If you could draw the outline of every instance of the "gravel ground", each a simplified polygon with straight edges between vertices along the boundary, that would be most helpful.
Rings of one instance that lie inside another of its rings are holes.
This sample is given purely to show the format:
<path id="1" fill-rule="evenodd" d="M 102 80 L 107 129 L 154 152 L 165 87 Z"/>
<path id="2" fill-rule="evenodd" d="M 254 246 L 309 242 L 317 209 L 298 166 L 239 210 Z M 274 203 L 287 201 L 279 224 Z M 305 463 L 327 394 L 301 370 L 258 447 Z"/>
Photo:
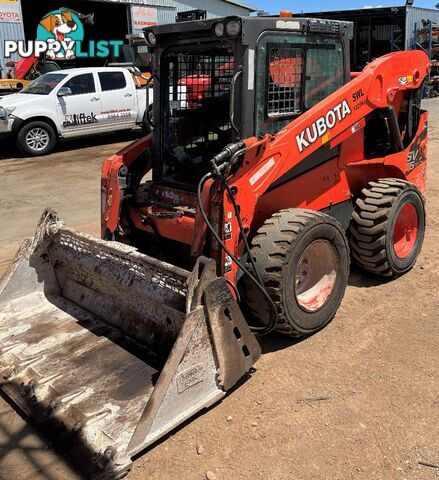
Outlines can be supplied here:
<path id="1" fill-rule="evenodd" d="M 425 102 L 430 112 L 428 223 L 423 252 L 413 270 L 395 281 L 387 282 L 353 269 L 344 302 L 333 322 L 317 335 L 298 343 L 276 335 L 263 339 L 263 355 L 250 379 L 220 403 L 168 437 L 135 461 L 129 480 L 158 479 L 260 479 L 311 480 L 388 479 L 425 480 L 439 478 L 439 468 L 424 466 L 419 461 L 439 465 L 439 347 L 438 324 L 439 300 L 439 162 L 439 100 Z M 0 201 L 3 224 L 0 234 L 0 271 L 4 267 L 24 236 L 32 234 L 37 218 L 46 205 L 54 205 L 69 224 L 95 234 L 98 230 L 99 200 L 99 171 L 102 160 L 130 139 L 123 138 L 117 143 L 86 147 L 73 151 L 67 147 L 44 160 L 8 159 L 0 161 Z M 79 478 L 61 456 L 0 398 L 0 479 L 72 479 Z"/>

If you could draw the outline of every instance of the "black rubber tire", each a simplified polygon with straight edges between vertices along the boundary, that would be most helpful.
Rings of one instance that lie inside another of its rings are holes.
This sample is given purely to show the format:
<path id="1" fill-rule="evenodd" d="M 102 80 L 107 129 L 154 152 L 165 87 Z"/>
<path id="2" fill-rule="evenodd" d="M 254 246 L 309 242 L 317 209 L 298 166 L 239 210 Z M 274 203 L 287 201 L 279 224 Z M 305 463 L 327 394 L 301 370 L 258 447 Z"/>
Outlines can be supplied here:
<path id="1" fill-rule="evenodd" d="M 153 112 L 152 109 L 152 105 L 150 105 L 148 109 L 145 112 L 141 126 L 143 134 L 147 135 L 152 132 L 152 116 Z"/>
<path id="2" fill-rule="evenodd" d="M 348 240 L 342 227 L 334 218 L 316 211 L 301 209 L 287 209 L 276 213 L 264 223 L 253 239 L 251 252 L 264 285 L 276 305 L 278 316 L 275 330 L 288 336 L 299 337 L 312 334 L 327 325 L 333 318 L 342 301 L 348 281 L 350 261 Z M 338 264 L 335 284 L 331 294 L 325 304 L 318 310 L 312 313 L 305 310 L 299 305 L 296 295 L 296 272 L 303 253 L 315 240 L 327 240 L 333 248 Z M 251 281 L 243 277 L 243 287 L 246 303 L 251 314 L 263 325 L 267 325 L 269 321 L 269 311 L 267 302 Z"/>
<path id="3" fill-rule="evenodd" d="M 19 131 L 16 138 L 16 143 L 17 147 L 23 154 L 31 156 L 39 156 L 46 155 L 51 152 L 54 148 L 57 142 L 57 137 L 53 128 L 51 125 L 43 121 L 34 121 L 24 125 Z M 34 150 L 30 148 L 27 144 L 26 139 L 27 134 L 33 129 L 38 128 L 45 130 L 49 136 L 49 140 L 47 145 L 44 149 L 40 150 Z"/>
<path id="4" fill-rule="evenodd" d="M 425 208 L 423 199 L 418 189 L 409 182 L 393 178 L 386 178 L 369 183 L 367 188 L 363 189 L 360 196 L 356 201 L 356 206 L 352 218 L 350 229 L 351 236 L 350 243 L 352 248 L 351 253 L 356 263 L 365 270 L 381 276 L 396 277 L 411 269 L 415 263 L 422 247 L 425 231 Z M 418 236 L 411 252 L 406 258 L 401 259 L 396 255 L 393 245 L 393 235 L 395 223 L 401 208 L 408 203 L 413 203 L 419 219 Z"/>

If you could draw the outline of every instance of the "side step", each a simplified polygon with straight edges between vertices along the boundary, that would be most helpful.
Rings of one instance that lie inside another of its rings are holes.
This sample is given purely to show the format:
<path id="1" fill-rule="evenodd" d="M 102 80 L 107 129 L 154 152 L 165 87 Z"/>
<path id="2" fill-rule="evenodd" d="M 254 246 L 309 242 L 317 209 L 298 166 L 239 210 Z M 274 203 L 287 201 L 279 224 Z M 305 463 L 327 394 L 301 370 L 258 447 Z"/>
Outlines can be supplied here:
<path id="1" fill-rule="evenodd" d="M 67 228 L 51 210 L 44 213 L 33 242 L 25 241 L 0 284 L 0 388 L 23 412 L 66 449 L 90 478 L 118 479 L 130 468 L 132 457 L 199 411 L 218 401 L 247 372 L 260 356 L 260 350 L 224 280 L 215 276 L 215 262 L 201 258 L 192 273 L 148 257 L 125 245 L 95 239 Z"/>

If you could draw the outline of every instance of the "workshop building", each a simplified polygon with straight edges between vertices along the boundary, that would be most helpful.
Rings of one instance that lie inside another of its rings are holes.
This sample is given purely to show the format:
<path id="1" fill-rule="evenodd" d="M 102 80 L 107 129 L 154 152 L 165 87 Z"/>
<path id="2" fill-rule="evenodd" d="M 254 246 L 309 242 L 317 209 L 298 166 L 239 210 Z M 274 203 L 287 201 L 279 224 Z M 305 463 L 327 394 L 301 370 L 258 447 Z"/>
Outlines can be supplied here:
<path id="1" fill-rule="evenodd" d="M 152 25 L 170 23 L 174 22 L 178 13 L 190 10 L 202 9 L 206 11 L 207 18 L 212 18 L 232 15 L 247 16 L 256 9 L 238 0 L 94 0 L 64 0 L 59 4 L 54 5 L 53 0 L 2 0 L 0 4 L 0 66 L 4 66 L 8 59 L 4 59 L 3 45 L 5 40 L 35 40 L 38 22 L 48 13 L 61 6 L 77 11 L 85 15 L 94 14 L 94 26 L 86 25 L 86 40 L 123 40 L 127 34 L 140 32 L 143 28 Z"/>

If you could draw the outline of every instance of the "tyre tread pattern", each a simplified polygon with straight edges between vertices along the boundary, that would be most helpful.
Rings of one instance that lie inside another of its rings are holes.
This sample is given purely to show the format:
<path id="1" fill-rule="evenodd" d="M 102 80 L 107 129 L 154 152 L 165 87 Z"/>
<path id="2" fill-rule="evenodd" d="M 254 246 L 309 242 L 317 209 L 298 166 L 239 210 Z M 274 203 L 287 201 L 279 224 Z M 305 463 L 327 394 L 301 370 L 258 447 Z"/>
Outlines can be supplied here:
<path id="1" fill-rule="evenodd" d="M 272 215 L 260 228 L 252 241 L 252 254 L 256 264 L 260 268 L 259 273 L 268 292 L 276 305 L 278 315 L 275 330 L 290 337 L 300 337 L 305 334 L 295 329 L 287 319 L 282 304 L 282 280 L 287 271 L 288 265 L 288 257 L 296 241 L 303 231 L 314 224 L 325 223 L 330 223 L 340 230 L 345 241 L 347 250 L 349 252 L 348 241 L 342 228 L 335 219 L 318 211 L 291 208 L 291 209 L 282 210 Z M 248 282 L 247 305 L 253 315 L 257 318 L 262 304 L 258 300 L 259 292 Z"/>
<path id="2" fill-rule="evenodd" d="M 396 275 L 388 261 L 386 246 L 386 230 L 391 210 L 397 199 L 406 189 L 414 187 L 410 182 L 395 178 L 385 178 L 368 183 L 368 187 L 362 190 L 355 207 L 350 228 L 350 240 L 352 257 L 360 267 L 370 272 L 383 276 L 391 277 Z"/>

